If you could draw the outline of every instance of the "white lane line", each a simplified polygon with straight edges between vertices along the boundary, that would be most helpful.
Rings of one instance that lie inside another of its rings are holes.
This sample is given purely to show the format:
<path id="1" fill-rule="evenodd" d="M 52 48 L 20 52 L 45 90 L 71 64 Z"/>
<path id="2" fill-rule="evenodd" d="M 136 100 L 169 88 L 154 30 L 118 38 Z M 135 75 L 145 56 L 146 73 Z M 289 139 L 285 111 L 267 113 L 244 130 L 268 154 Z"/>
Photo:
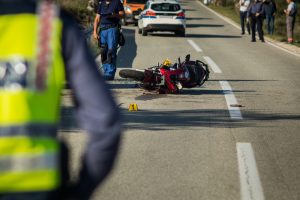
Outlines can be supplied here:
<path id="1" fill-rule="evenodd" d="M 295 56 L 300 57 L 300 55 L 291 51 L 288 50 L 273 43 L 268 41 L 266 41 L 266 43 L 281 50 L 291 54 Z"/>
<path id="2" fill-rule="evenodd" d="M 206 60 L 207 64 L 211 67 L 215 74 L 216 73 L 222 73 L 221 69 L 220 69 L 216 63 L 209 57 L 207 56 L 202 57 Z"/>
<path id="3" fill-rule="evenodd" d="M 228 82 L 229 81 L 219 81 L 223 91 L 226 101 L 230 116 L 232 119 L 241 120 L 243 119 L 241 112 L 239 108 L 232 105 L 238 105 L 238 103 Z"/>
<path id="4" fill-rule="evenodd" d="M 241 200 L 264 200 L 263 188 L 262 187 L 258 171 L 254 154 L 251 143 L 237 143 L 236 146 L 237 150 L 238 164 L 240 177 L 241 193 Z"/>
<path id="5" fill-rule="evenodd" d="M 198 52 L 203 52 L 203 50 L 192 40 L 187 40 L 192 47 Z"/>

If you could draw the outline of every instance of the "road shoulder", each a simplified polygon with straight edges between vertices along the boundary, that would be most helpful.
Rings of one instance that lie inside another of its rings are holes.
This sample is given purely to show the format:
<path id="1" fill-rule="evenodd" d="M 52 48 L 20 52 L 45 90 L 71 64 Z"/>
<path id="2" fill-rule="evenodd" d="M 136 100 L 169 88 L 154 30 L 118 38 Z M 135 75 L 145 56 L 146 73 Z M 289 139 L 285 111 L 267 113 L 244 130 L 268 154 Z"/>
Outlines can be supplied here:
<path id="1" fill-rule="evenodd" d="M 296 46 L 292 45 L 282 42 L 277 41 L 266 36 L 265 37 L 266 42 L 272 46 L 273 46 L 287 52 L 296 56 L 300 57 L 300 48 Z M 200 5 L 213 13 L 235 27 L 236 28 L 240 30 L 240 24 L 239 24 L 235 22 L 231 19 L 215 11 L 208 7 L 200 1 L 198 0 L 197 1 Z"/>

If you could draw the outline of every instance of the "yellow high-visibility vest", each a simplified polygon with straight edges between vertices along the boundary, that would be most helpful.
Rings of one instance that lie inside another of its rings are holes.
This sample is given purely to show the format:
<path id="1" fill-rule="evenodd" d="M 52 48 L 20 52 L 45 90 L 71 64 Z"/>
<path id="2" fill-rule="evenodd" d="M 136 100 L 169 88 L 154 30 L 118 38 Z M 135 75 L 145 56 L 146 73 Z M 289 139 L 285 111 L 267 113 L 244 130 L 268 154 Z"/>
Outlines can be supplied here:
<path id="1" fill-rule="evenodd" d="M 50 191 L 57 189 L 61 182 L 58 155 L 60 150 L 58 141 L 55 137 L 55 133 L 45 130 L 49 127 L 56 126 L 59 120 L 60 106 L 60 96 L 65 80 L 65 70 L 61 53 L 62 23 L 58 16 L 59 8 L 52 3 L 44 1 L 38 1 L 38 11 L 35 13 L 10 14 L 0 15 L 0 195 L 4 193 L 19 192 Z M 21 128 L 31 126 L 44 128 L 31 129 Z"/>

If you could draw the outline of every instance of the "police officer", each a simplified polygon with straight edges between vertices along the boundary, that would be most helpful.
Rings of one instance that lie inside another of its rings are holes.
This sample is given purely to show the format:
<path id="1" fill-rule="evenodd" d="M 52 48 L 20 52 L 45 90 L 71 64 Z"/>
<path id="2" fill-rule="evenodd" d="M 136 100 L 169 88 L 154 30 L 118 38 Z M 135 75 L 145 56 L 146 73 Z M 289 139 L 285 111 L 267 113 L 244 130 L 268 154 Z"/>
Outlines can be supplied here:
<path id="1" fill-rule="evenodd" d="M 251 22 L 252 42 L 255 42 L 256 40 L 255 36 L 256 30 L 257 29 L 258 34 L 261 41 L 261 42 L 265 42 L 264 39 L 264 35 L 262 27 L 263 23 L 263 19 L 265 14 L 263 6 L 263 3 L 260 1 L 262 0 L 255 0 L 250 6 L 247 15 L 247 20 L 248 22 L 250 17 Z"/>
<path id="2" fill-rule="evenodd" d="M 95 39 L 100 40 L 101 56 L 102 63 L 104 74 L 105 80 L 113 80 L 115 75 L 116 70 L 117 50 L 119 34 L 119 25 L 120 19 L 124 17 L 124 10 L 123 5 L 120 0 L 103 0 L 99 2 L 98 11 L 95 18 L 94 23 L 94 30 L 93 35 Z M 100 24 L 100 38 L 97 31 Z"/>
<path id="3" fill-rule="evenodd" d="M 105 85 L 105 81 L 97 71 L 97 67 L 75 22 L 65 12 L 60 10 L 53 2 L 41 0 L 0 0 L 0 122 L 0 200 L 30 200 L 89 199 L 93 191 L 107 175 L 111 169 L 117 152 L 120 135 L 119 111 L 109 91 Z M 79 122 L 89 135 L 89 141 L 82 159 L 79 180 L 68 188 L 67 162 L 68 164 L 66 148 L 56 137 L 59 119 L 61 90 L 65 82 L 66 75 L 73 90 Z"/>

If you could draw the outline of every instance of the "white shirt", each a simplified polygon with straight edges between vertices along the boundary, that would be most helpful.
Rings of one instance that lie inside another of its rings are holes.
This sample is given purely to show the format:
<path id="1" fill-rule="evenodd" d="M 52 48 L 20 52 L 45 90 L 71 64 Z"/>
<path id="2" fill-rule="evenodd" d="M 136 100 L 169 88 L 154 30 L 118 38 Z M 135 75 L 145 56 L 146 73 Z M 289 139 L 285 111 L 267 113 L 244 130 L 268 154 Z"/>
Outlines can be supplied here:
<path id="1" fill-rule="evenodd" d="M 287 11 L 288 10 L 290 13 L 291 11 L 294 12 L 296 11 L 296 4 L 294 2 L 290 2 L 288 5 Z"/>
<path id="2" fill-rule="evenodd" d="M 240 7 L 240 11 L 242 12 L 246 12 L 250 3 L 250 0 L 241 0 L 239 1 Z"/>

